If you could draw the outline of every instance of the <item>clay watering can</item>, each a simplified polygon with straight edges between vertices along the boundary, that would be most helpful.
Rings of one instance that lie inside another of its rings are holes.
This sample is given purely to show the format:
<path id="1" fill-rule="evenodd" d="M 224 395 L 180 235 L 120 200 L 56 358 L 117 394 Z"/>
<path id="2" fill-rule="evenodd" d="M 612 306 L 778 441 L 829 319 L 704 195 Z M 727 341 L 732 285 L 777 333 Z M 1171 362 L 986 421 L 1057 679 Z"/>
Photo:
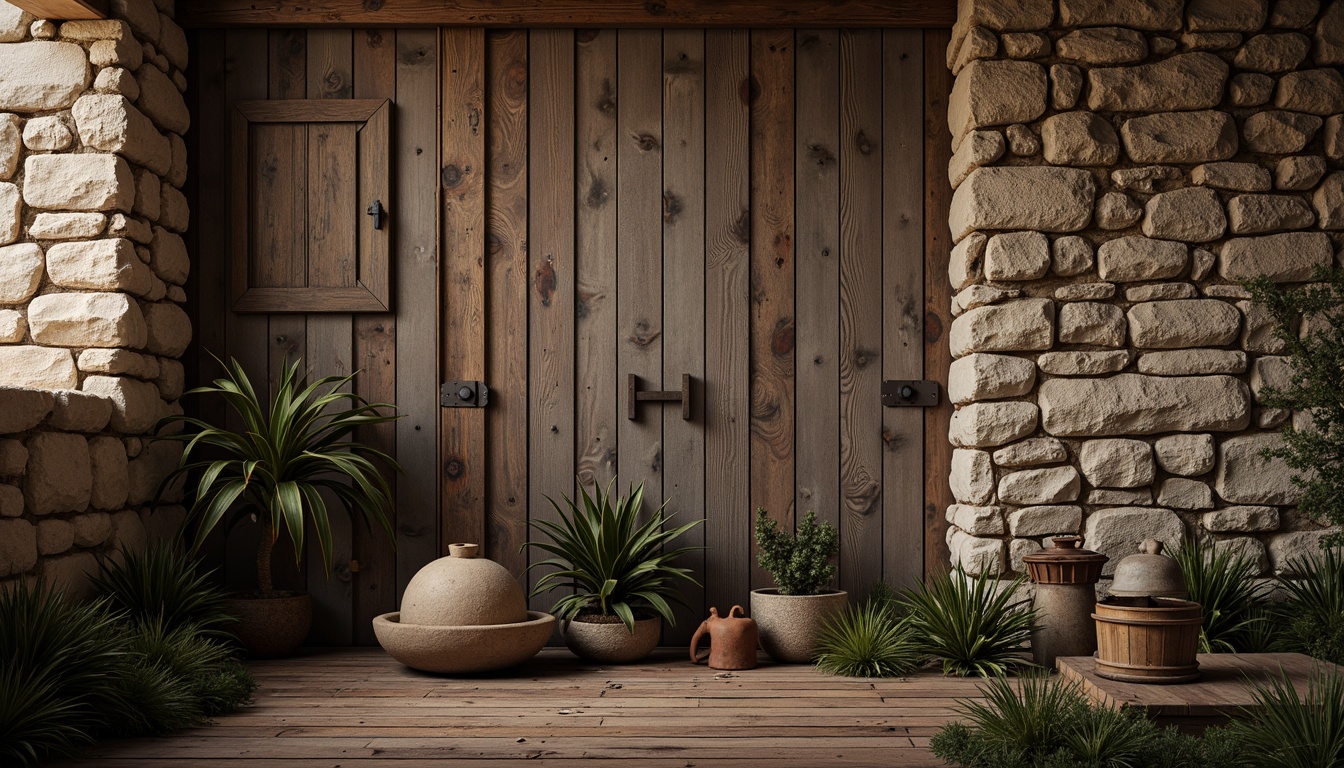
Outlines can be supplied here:
<path id="1" fill-rule="evenodd" d="M 757 665 L 758 628 L 755 620 L 745 617 L 742 605 L 733 605 L 727 617 L 720 617 L 716 608 L 710 607 L 711 616 L 703 622 L 692 637 L 690 648 L 690 659 L 697 664 L 708 662 L 708 666 L 715 669 L 730 670 L 752 669 Z M 707 652 L 697 653 L 699 644 L 705 634 L 709 635 L 711 647 Z"/>

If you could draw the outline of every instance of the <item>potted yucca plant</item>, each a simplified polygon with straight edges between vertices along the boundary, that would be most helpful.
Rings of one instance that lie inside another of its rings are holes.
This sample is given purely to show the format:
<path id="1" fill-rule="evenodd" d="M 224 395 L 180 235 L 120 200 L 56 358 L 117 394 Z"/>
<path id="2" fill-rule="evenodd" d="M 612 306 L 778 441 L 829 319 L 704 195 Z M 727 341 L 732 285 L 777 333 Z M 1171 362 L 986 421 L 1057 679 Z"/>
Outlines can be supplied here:
<path id="1" fill-rule="evenodd" d="M 753 590 L 750 595 L 751 613 L 758 623 L 761 646 L 775 661 L 789 663 L 810 663 L 816 655 L 823 626 L 848 605 L 848 593 L 828 587 L 836 569 L 832 561 L 838 553 L 838 531 L 827 522 L 817 523 L 814 512 L 809 511 L 794 535 L 784 530 L 762 509 L 758 509 L 755 525 L 755 537 L 758 548 L 758 564 L 772 576 L 777 587 Z"/>
<path id="2" fill-rule="evenodd" d="M 288 534 L 297 561 L 302 559 L 306 525 L 313 527 L 328 576 L 333 566 L 329 503 L 332 499 L 350 515 L 380 526 L 391 536 L 392 490 L 378 469 L 378 463 L 400 471 L 400 467 L 390 456 L 350 439 L 355 429 L 395 420 L 391 404 L 371 404 L 353 392 L 341 391 L 354 377 L 327 377 L 309 384 L 301 375 L 298 359 L 285 367 L 269 403 L 263 403 L 240 363 L 230 359 L 224 377 L 186 394 L 223 397 L 243 426 L 238 432 L 186 416 L 170 416 L 161 425 L 179 420 L 193 429 L 163 438 L 185 443 L 180 466 L 162 482 L 160 493 L 187 472 L 197 479 L 187 518 L 195 527 L 192 551 L 198 551 L 208 535 L 222 525 L 227 530 L 243 520 L 255 519 L 262 527 L 257 556 L 257 592 L 233 596 L 228 603 L 239 620 L 229 628 L 253 657 L 277 657 L 291 654 L 307 636 L 313 613 L 310 594 L 275 590 L 271 569 L 274 546 L 282 531 Z"/>
<path id="3" fill-rule="evenodd" d="M 580 485 L 581 504 L 564 495 L 564 508 L 548 497 L 561 521 L 535 520 L 530 524 L 547 534 L 549 542 L 528 541 L 524 547 L 534 547 L 555 556 L 528 566 L 555 568 L 539 578 L 531 594 L 536 595 L 559 589 L 573 589 L 555 603 L 552 611 L 560 621 L 561 634 L 567 646 L 579 657 L 603 663 L 628 663 L 643 658 L 657 646 L 663 620 L 676 624 L 670 603 L 684 604 L 676 590 L 677 581 L 697 583 L 688 569 L 673 565 L 680 556 L 700 548 L 688 547 L 669 549 L 664 547 L 704 520 L 697 520 L 673 529 L 664 529 L 666 502 L 641 522 L 643 484 L 633 487 L 626 496 L 615 498 L 611 492 L 613 480 L 605 490 L 594 485 L 592 495 Z"/>

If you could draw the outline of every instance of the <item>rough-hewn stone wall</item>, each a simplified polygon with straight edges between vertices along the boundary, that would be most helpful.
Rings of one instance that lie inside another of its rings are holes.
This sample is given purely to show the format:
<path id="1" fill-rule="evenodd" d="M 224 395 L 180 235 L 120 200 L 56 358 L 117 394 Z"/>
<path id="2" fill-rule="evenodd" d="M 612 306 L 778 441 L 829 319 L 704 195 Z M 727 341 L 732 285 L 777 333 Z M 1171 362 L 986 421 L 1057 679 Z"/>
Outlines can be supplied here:
<path id="1" fill-rule="evenodd" d="M 191 339 L 190 323 L 181 307 L 190 262 L 182 236 L 190 218 L 182 188 L 188 170 L 183 135 L 190 122 L 183 94 L 188 56 L 185 34 L 172 20 L 172 0 L 112 0 L 113 19 L 102 21 L 44 21 L 0 0 L 0 580 L 35 573 L 82 592 L 99 556 L 139 544 L 145 537 L 143 506 L 176 458 L 173 446 L 144 438 L 161 417 L 177 411 L 185 374 L 178 359 Z"/>
<path id="2" fill-rule="evenodd" d="M 1289 368 L 1264 310 L 1249 301 L 1240 281 L 1263 273 L 1284 284 L 1310 280 L 1316 267 L 1335 263 L 1344 220 L 1344 1 L 1276 0 L 962 0 L 947 60 L 956 77 L 948 114 L 953 143 L 950 278 L 955 291 L 949 395 L 956 405 L 949 437 L 955 447 L 951 483 L 958 504 L 948 510 L 951 556 L 971 567 L 1021 571 L 1021 559 L 1056 533 L 1083 533 L 1089 546 L 1118 560 L 1148 536 L 1172 543 L 1199 534 L 1256 557 L 1266 572 L 1314 546 L 1319 534 L 1292 510 L 1296 495 L 1285 466 L 1260 458 L 1292 414 L 1258 406 L 1257 392 L 1285 381 Z"/>

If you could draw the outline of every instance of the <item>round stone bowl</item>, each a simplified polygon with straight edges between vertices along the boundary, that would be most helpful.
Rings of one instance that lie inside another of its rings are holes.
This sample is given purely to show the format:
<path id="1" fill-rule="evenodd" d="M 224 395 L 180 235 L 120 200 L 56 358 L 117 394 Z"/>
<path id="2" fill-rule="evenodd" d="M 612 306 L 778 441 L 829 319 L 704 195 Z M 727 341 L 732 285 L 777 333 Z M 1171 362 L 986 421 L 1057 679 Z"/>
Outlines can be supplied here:
<path id="1" fill-rule="evenodd" d="M 532 658 L 543 648 L 551 636 L 556 619 L 548 613 L 528 611 L 528 621 L 515 623 L 469 626 L 435 626 L 404 624 L 400 622 L 400 612 L 383 613 L 372 621 L 377 640 L 390 655 L 406 666 L 428 672 L 454 674 L 483 673 L 516 666 Z"/>

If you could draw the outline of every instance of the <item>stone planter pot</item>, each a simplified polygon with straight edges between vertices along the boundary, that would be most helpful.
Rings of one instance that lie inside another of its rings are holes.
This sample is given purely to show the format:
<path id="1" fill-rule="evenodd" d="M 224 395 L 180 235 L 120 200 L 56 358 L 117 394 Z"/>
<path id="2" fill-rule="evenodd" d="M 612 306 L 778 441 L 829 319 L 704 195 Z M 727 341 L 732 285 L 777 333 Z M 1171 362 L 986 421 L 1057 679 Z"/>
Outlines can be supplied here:
<path id="1" fill-rule="evenodd" d="M 550 614 L 528 611 L 528 620 L 520 623 L 473 626 L 432 626 L 401 623 L 399 611 L 378 616 L 373 621 L 373 628 L 379 644 L 399 662 L 414 669 L 443 674 L 465 674 L 489 672 L 517 666 L 531 659 L 545 646 L 553 631 L 555 620 Z"/>
<path id="2" fill-rule="evenodd" d="M 273 597 L 233 597 L 226 600 L 227 611 L 238 620 L 227 626 L 227 630 L 234 635 L 250 657 L 259 659 L 287 657 L 301 646 L 308 635 L 312 619 L 312 601 L 309 593 L 280 593 Z"/>
<path id="3" fill-rule="evenodd" d="M 815 655 L 819 631 L 827 619 L 844 608 L 848 602 L 847 591 L 836 591 L 815 595 L 780 595 L 775 588 L 753 590 L 750 597 L 751 615 L 758 624 L 761 648 L 775 661 L 785 663 L 810 663 Z"/>
<path id="4" fill-rule="evenodd" d="M 560 633 L 567 647 L 580 658 L 601 663 L 630 663 L 644 658 L 656 648 L 661 635 L 661 618 L 636 619 L 633 635 L 628 631 L 623 623 L 596 623 L 580 621 L 563 621 L 560 625 Z"/>

